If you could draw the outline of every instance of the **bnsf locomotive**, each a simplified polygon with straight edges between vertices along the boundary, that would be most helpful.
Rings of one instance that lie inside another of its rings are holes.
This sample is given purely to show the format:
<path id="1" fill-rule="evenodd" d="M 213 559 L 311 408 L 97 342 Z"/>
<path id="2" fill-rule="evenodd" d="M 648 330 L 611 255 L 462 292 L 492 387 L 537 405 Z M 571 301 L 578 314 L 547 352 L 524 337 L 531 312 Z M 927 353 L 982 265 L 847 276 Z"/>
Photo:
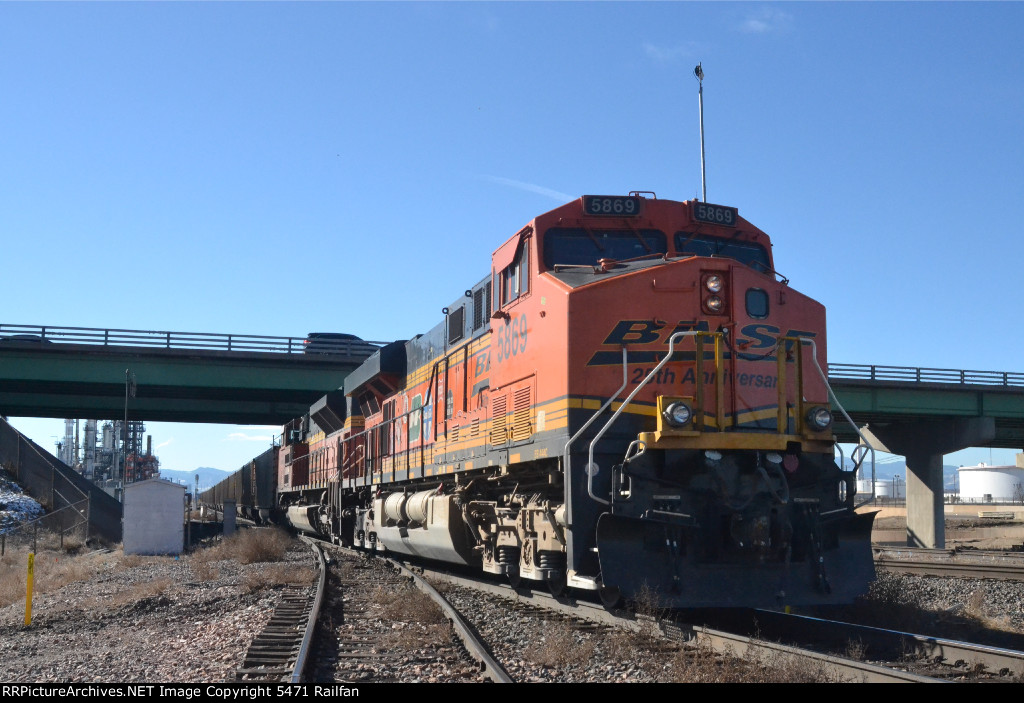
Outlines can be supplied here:
<path id="1" fill-rule="evenodd" d="M 637 191 L 627 196 L 585 196 L 537 217 L 493 252 L 489 273 L 444 310 L 445 320 L 426 334 L 382 347 L 304 416 L 286 425 L 277 463 L 277 504 L 295 527 L 368 548 L 467 565 L 511 579 L 544 582 L 557 594 L 568 588 L 598 591 L 606 603 L 651 596 L 664 606 L 770 606 L 848 602 L 864 591 L 874 574 L 869 540 L 872 516 L 854 513 L 854 475 L 836 464 L 825 365 L 825 309 L 776 274 L 769 237 L 730 208 L 697 201 L 675 202 Z"/>

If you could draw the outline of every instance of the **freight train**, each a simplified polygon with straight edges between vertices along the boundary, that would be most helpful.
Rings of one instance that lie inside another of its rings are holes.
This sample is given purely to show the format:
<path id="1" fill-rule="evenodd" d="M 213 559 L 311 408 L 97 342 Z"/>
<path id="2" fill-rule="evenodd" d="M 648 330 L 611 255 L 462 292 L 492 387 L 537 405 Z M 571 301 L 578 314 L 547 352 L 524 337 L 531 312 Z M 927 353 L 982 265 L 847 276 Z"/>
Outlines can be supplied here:
<path id="1" fill-rule="evenodd" d="M 626 599 L 652 598 L 664 607 L 768 606 L 848 603 L 875 578 L 869 539 L 873 514 L 857 514 L 854 503 L 856 473 L 837 465 L 826 366 L 825 309 L 776 272 L 770 237 L 726 205 L 659 199 L 652 193 L 636 191 L 626 195 L 582 197 L 537 217 L 492 252 L 490 272 L 443 309 L 444 320 L 425 334 L 385 345 L 348 376 L 343 385 L 284 427 L 276 458 L 276 510 L 296 527 L 349 545 L 464 565 L 509 579 L 546 583 L 555 595 L 570 589 L 596 591 L 608 606 Z"/>

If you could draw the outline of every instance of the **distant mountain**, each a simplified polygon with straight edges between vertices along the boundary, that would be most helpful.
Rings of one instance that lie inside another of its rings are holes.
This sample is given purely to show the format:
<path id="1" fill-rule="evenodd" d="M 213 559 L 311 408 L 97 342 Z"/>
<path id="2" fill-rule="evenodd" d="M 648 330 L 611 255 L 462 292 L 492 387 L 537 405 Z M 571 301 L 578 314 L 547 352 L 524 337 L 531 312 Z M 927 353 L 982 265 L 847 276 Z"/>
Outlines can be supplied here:
<path id="1" fill-rule="evenodd" d="M 167 480 L 183 484 L 190 490 L 194 489 L 197 475 L 199 476 L 199 491 L 207 490 L 229 476 L 232 472 L 225 471 L 209 467 L 200 467 L 193 471 L 160 470 L 160 477 Z"/>

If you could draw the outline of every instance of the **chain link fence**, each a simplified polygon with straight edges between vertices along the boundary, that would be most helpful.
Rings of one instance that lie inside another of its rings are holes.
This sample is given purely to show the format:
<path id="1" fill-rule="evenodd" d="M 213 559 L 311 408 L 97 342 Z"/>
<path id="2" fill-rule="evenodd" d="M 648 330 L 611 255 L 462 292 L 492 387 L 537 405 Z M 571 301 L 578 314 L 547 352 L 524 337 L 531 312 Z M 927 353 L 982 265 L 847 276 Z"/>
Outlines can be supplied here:
<path id="1" fill-rule="evenodd" d="M 11 539 L 22 539 L 29 533 L 51 532 L 63 536 L 75 530 L 82 530 L 82 540 L 97 539 L 110 543 L 119 543 L 122 537 L 122 511 L 120 502 L 64 464 L 13 428 L 6 421 L 0 420 L 0 466 L 35 500 L 48 511 L 46 515 L 5 531 L 11 535 Z"/>

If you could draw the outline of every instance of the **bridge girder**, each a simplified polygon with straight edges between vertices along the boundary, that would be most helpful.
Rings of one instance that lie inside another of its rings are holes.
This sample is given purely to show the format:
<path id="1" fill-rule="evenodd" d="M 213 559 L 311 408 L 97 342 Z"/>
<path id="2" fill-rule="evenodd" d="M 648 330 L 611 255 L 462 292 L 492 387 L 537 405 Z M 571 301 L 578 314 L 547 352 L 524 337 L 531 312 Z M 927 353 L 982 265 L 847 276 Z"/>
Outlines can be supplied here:
<path id="1" fill-rule="evenodd" d="M 309 406 L 325 393 L 339 388 L 348 374 L 365 358 L 255 352 L 177 350 L 61 344 L 52 348 L 0 349 L 0 415 L 13 416 L 96 419 L 123 419 L 138 420 L 234 424 L 281 424 L 308 411 Z M 134 378 L 135 394 L 126 398 L 127 370 Z"/>
<path id="2" fill-rule="evenodd" d="M 838 380 L 830 379 L 830 383 L 840 403 L 857 425 L 885 426 L 902 423 L 932 421 L 947 419 L 991 417 L 995 424 L 995 436 L 980 446 L 1024 450 L 1024 389 L 973 385 L 896 383 L 890 382 Z M 836 437 L 842 442 L 856 443 L 859 439 L 843 420 L 834 406 Z"/>

